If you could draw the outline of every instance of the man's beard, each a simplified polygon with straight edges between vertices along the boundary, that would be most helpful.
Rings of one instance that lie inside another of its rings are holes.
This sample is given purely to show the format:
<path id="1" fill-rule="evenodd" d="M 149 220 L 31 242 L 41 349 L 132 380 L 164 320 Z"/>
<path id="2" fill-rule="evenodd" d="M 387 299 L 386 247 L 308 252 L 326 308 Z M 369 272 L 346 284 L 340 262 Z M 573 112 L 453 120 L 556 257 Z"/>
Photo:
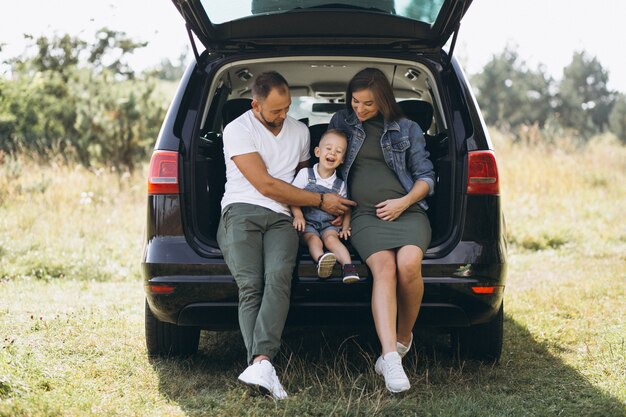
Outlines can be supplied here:
<path id="1" fill-rule="evenodd" d="M 285 118 L 279 121 L 277 121 L 271 122 L 266 119 L 262 113 L 263 112 L 259 112 L 259 114 L 266 125 L 271 128 L 278 128 L 283 126 Z"/>

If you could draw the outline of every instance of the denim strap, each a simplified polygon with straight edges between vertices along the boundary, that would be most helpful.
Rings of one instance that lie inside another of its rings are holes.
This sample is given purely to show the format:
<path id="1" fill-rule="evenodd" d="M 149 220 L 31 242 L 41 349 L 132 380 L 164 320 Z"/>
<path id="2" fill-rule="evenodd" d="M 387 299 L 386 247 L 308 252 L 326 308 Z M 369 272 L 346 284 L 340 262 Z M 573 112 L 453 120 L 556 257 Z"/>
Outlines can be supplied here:
<path id="1" fill-rule="evenodd" d="M 339 194 L 340 192 L 343 181 L 340 177 L 336 176 L 336 177 L 333 184 L 332 189 L 334 193 Z"/>
<path id="2" fill-rule="evenodd" d="M 309 167 L 308 170 L 308 178 L 309 184 L 314 184 L 316 183 L 316 179 L 314 171 L 315 170 L 311 167 Z"/>

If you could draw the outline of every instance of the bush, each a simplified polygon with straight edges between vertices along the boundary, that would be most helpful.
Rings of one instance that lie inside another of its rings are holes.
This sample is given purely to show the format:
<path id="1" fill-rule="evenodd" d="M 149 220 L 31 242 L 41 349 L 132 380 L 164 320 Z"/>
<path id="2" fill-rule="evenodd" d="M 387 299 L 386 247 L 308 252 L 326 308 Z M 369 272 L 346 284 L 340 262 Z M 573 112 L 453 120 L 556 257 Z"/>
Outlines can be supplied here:
<path id="1" fill-rule="evenodd" d="M 617 99 L 611 112 L 609 116 L 609 125 L 612 132 L 619 138 L 621 142 L 626 143 L 626 96 L 621 93 Z"/>
<path id="2" fill-rule="evenodd" d="M 168 98 L 157 93 L 157 79 L 150 77 L 138 79 L 124 62 L 124 57 L 142 44 L 133 43 L 121 33 L 103 29 L 97 34 L 98 40 L 91 48 L 86 42 L 67 36 L 50 39 L 43 37 L 36 40 L 38 52 L 34 57 L 14 59 L 11 63 L 11 78 L 0 79 L 0 151 L 11 154 L 27 154 L 41 160 L 62 158 L 67 161 L 77 161 L 84 165 L 105 165 L 132 172 L 139 161 L 144 161 L 157 134 L 166 111 Z M 115 55 L 114 64 L 103 64 L 108 53 Z"/>

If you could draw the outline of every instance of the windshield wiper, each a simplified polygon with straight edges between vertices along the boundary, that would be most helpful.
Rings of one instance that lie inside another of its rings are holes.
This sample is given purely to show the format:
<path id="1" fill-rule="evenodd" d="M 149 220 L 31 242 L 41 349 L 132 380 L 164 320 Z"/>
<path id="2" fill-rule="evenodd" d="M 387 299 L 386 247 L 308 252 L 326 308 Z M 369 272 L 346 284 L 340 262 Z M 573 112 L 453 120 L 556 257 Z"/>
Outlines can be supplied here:
<path id="1" fill-rule="evenodd" d="M 374 12 L 380 12 L 388 14 L 396 14 L 395 10 L 393 7 L 387 10 L 376 7 L 366 7 L 355 5 L 340 3 L 327 3 L 313 6 L 305 7 L 297 7 L 290 10 L 290 11 L 295 11 L 315 9 L 341 9 L 360 10 Z"/>

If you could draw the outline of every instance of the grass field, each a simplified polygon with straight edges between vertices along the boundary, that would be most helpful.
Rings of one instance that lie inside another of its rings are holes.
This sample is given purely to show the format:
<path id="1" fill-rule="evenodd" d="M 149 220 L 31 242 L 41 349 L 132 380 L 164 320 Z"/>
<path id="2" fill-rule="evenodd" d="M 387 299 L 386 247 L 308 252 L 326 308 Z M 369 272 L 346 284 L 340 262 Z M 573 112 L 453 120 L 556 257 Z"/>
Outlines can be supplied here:
<path id="1" fill-rule="evenodd" d="M 606 137 L 594 139 L 586 148 L 565 143 L 531 147 L 513 143 L 500 133 L 492 132 L 498 157 L 509 240 L 509 269 L 505 300 L 505 342 L 500 366 L 452 360 L 445 335 L 419 333 L 417 349 L 405 362 L 413 388 L 399 397 L 388 394 L 372 366 L 377 351 L 375 334 L 326 329 L 290 329 L 276 366 L 291 398 L 280 403 L 252 396 L 235 382 L 244 365 L 245 348 L 238 332 L 203 333 L 199 354 L 187 359 L 151 359 L 146 355 L 143 332 L 143 293 L 139 268 L 145 214 L 144 171 L 131 175 L 52 164 L 46 167 L 4 157 L 0 167 L 0 416 L 199 416 L 203 415 L 368 416 L 626 416 L 626 221 L 626 148 Z"/>

